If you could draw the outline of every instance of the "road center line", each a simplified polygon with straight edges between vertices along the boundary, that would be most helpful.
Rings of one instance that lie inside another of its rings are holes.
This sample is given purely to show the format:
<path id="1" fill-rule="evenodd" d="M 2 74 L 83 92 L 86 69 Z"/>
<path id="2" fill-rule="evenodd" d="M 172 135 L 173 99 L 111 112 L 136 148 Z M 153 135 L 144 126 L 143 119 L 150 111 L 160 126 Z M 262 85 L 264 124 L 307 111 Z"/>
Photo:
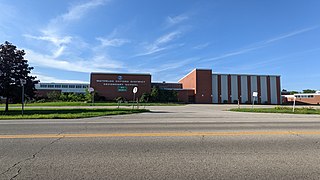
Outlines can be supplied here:
<path id="1" fill-rule="evenodd" d="M 290 131 L 271 131 L 273 132 L 267 131 L 249 131 L 245 132 L 170 132 L 148 133 L 121 133 L 99 134 L 30 134 L 8 135 L 0 135 L 0 139 L 21 139 L 44 138 L 63 138 L 61 137 L 68 138 L 88 138 L 111 137 L 179 137 L 202 136 L 232 136 L 255 135 L 320 135 L 320 131 L 294 131 L 296 132 Z"/>

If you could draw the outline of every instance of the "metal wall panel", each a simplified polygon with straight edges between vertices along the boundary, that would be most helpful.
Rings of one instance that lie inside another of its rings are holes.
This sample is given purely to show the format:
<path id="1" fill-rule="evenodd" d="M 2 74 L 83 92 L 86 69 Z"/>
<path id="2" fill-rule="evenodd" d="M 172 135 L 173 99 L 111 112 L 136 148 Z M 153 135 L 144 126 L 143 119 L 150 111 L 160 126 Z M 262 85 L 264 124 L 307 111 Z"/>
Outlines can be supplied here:
<path id="1" fill-rule="evenodd" d="M 271 104 L 277 104 L 277 91 L 276 82 L 276 78 L 275 76 L 271 76 L 270 78 L 270 82 L 271 96 Z"/>
<path id="2" fill-rule="evenodd" d="M 237 79 L 237 75 L 231 75 L 231 94 L 232 98 L 231 99 L 231 103 L 232 103 L 236 100 L 237 102 L 238 98 L 238 86 Z"/>
<path id="3" fill-rule="evenodd" d="M 247 83 L 247 76 L 243 76 L 242 74 L 241 79 L 241 92 L 242 102 L 240 103 L 246 103 L 247 100 L 248 102 Z"/>
<path id="4" fill-rule="evenodd" d="M 223 104 L 225 100 L 228 101 L 228 76 L 226 75 L 221 75 L 221 99 L 222 97 L 221 101 Z"/>
<path id="5" fill-rule="evenodd" d="M 252 98 L 252 92 L 257 92 L 258 88 L 257 90 L 257 76 L 253 75 L 252 77 L 251 75 L 251 91 L 250 94 Z"/>
<path id="6" fill-rule="evenodd" d="M 219 75 L 212 75 L 212 97 L 213 103 L 218 103 L 218 78 L 217 80 L 218 76 Z"/>
<path id="7" fill-rule="evenodd" d="M 261 104 L 265 104 L 266 101 L 268 101 L 267 88 L 267 77 L 265 76 L 261 76 Z"/>

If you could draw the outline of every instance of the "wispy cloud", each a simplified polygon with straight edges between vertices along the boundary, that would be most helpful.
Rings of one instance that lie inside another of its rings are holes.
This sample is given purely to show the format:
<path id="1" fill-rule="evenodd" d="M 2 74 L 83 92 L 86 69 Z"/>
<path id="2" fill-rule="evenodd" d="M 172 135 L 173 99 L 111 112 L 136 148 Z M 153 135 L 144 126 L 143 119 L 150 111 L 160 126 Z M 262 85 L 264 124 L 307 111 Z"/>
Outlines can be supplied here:
<path id="1" fill-rule="evenodd" d="M 63 36 L 65 37 L 54 36 L 44 33 L 44 35 L 42 36 L 35 36 L 27 34 L 24 35 L 25 37 L 37 40 L 41 40 L 50 42 L 57 46 L 59 46 L 63 44 L 67 44 L 71 42 L 72 38 L 71 36 Z"/>
<path id="2" fill-rule="evenodd" d="M 42 73 L 33 73 L 30 75 L 38 77 L 35 79 L 40 80 L 41 83 L 53 83 L 51 82 L 58 83 L 82 83 L 80 84 L 85 83 L 90 83 L 86 81 L 76 80 L 59 79 L 51 76 L 48 76 Z"/>
<path id="3" fill-rule="evenodd" d="M 131 70 L 129 71 L 133 73 L 142 72 L 140 71 L 148 72 L 152 74 L 158 74 L 158 73 L 167 71 L 180 68 L 189 64 L 199 59 L 200 58 L 193 57 L 192 58 L 180 59 L 176 59 L 168 61 L 164 63 L 161 63 L 161 65 L 149 68 L 147 68 L 139 67 L 139 70 Z"/>
<path id="4" fill-rule="evenodd" d="M 120 62 L 109 58 L 105 52 L 96 51 L 97 46 L 93 45 L 88 46 L 80 37 L 71 36 L 67 34 L 67 27 L 71 26 L 71 22 L 78 21 L 95 8 L 103 5 L 109 0 L 91 0 L 80 4 L 76 4 L 70 7 L 67 12 L 59 15 L 55 18 L 51 19 L 45 27 L 39 30 L 40 34 L 38 35 L 32 35 L 28 34 L 24 35 L 26 38 L 38 40 L 47 43 L 43 46 L 41 51 L 36 51 L 32 49 L 26 49 L 26 56 L 31 64 L 42 67 L 46 67 L 69 71 L 80 72 L 84 72 L 86 73 L 96 71 L 103 71 L 112 72 L 116 69 L 122 68 L 125 66 Z M 120 46 L 130 41 L 123 39 L 106 39 L 100 38 L 101 44 L 104 46 Z M 87 58 L 79 58 L 79 53 L 85 53 Z"/>
<path id="5" fill-rule="evenodd" d="M 250 52 L 254 50 L 259 49 L 265 46 L 257 46 L 255 47 L 249 48 L 245 48 L 238 50 L 226 53 L 219 56 L 214 57 L 210 58 L 203 59 L 199 62 L 204 62 L 215 61 L 230 57 L 243 54 Z"/>
<path id="6" fill-rule="evenodd" d="M 64 14 L 60 17 L 65 21 L 72 21 L 81 19 L 82 17 L 92 9 L 105 4 L 108 0 L 91 0 L 87 2 L 82 4 L 78 4 L 74 6 L 71 6 L 67 13 Z"/>
<path id="7" fill-rule="evenodd" d="M 313 26 L 315 27 L 311 27 L 298 30 L 291 32 L 269 39 L 262 41 L 256 42 L 250 45 L 245 47 L 238 50 L 232 51 L 215 57 L 203 59 L 202 58 L 201 62 L 205 62 L 214 61 L 220 60 L 225 58 L 234 56 L 248 53 L 255 50 L 265 47 L 271 44 L 288 38 L 299 35 L 318 28 L 320 26 Z"/>
<path id="8" fill-rule="evenodd" d="M 166 26 L 168 27 L 173 26 L 189 19 L 189 17 L 187 15 L 183 14 L 175 16 L 168 16 L 166 19 Z"/>
<path id="9" fill-rule="evenodd" d="M 204 44 L 200 44 L 193 47 L 195 49 L 200 50 L 205 48 L 209 46 L 211 44 L 209 43 L 202 43 Z"/>
<path id="10" fill-rule="evenodd" d="M 176 46 L 170 45 L 168 45 L 168 43 L 173 41 L 178 38 L 181 34 L 181 31 L 174 31 L 169 33 L 168 33 L 158 38 L 152 43 L 151 43 L 146 46 L 145 47 L 145 51 L 136 55 L 137 56 L 142 56 L 149 55 L 165 50 Z"/>
<path id="11" fill-rule="evenodd" d="M 110 46 L 113 47 L 119 47 L 125 44 L 130 43 L 130 40 L 126 39 L 122 39 L 116 38 L 112 39 L 104 38 L 98 37 L 100 38 L 95 38 L 101 42 L 101 46 L 106 47 Z"/>
<path id="12" fill-rule="evenodd" d="M 122 68 L 123 66 L 115 61 L 110 60 L 109 62 L 106 57 L 95 57 L 93 58 L 95 59 L 86 61 L 87 60 L 70 61 L 58 59 L 52 56 L 38 53 L 33 51 L 29 49 L 24 48 L 26 52 L 26 57 L 29 61 L 32 66 L 39 66 L 46 67 L 63 70 L 70 71 L 79 72 L 83 72 L 87 73 L 92 72 L 100 72 L 104 71 L 111 72 L 115 71 L 115 69 Z"/>
<path id="13" fill-rule="evenodd" d="M 310 31 L 316 29 L 320 27 L 318 26 L 315 26 L 311 27 L 302 29 L 287 33 L 288 34 L 284 34 L 280 36 L 275 37 L 265 41 L 264 43 L 267 44 L 282 40 L 283 39 L 284 39 L 294 36 Z"/>

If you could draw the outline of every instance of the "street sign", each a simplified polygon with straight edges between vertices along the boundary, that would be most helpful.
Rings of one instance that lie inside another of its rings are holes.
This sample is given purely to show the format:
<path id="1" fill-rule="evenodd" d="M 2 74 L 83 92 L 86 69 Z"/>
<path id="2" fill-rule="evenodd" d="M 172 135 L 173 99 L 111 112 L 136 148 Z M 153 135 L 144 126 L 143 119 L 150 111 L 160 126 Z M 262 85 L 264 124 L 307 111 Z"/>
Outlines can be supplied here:
<path id="1" fill-rule="evenodd" d="M 138 87 L 134 87 L 133 90 L 134 95 L 136 92 L 137 94 L 138 88 Z"/>
<path id="2" fill-rule="evenodd" d="M 118 86 L 118 92 L 127 92 L 127 87 L 125 86 Z"/>
<path id="3" fill-rule="evenodd" d="M 257 97 L 258 96 L 258 92 L 253 92 L 253 97 Z"/>
<path id="4" fill-rule="evenodd" d="M 93 92 L 94 90 L 94 88 L 90 87 L 88 89 L 89 93 Z"/>
<path id="5" fill-rule="evenodd" d="M 258 92 L 253 92 L 252 97 L 253 95 L 252 108 L 253 108 L 256 97 L 258 97 Z"/>

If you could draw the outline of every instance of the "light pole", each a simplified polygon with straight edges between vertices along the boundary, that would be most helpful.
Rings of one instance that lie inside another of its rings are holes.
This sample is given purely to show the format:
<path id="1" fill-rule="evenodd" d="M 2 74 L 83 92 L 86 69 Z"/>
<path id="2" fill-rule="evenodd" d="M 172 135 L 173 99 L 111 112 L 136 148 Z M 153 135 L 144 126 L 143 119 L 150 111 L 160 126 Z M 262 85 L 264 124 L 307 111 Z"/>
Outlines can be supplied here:
<path id="1" fill-rule="evenodd" d="M 20 79 L 20 83 L 22 87 L 22 117 L 24 113 L 24 85 L 26 84 L 26 80 L 24 79 Z"/>

